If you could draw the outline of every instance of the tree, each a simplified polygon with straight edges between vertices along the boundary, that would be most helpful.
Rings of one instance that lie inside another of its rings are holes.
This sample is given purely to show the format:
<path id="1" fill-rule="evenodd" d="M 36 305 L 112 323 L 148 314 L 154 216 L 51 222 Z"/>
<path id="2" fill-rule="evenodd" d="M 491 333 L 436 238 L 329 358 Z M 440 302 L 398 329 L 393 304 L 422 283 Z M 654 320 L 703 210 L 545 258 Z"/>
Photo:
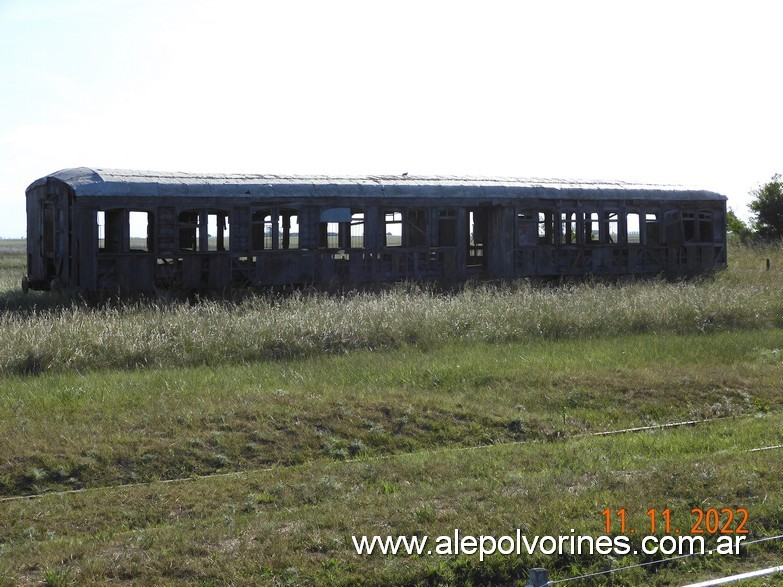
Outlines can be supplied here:
<path id="1" fill-rule="evenodd" d="M 736 236 L 742 243 L 749 241 L 754 235 L 752 229 L 744 222 L 739 218 L 737 216 L 733 210 L 729 209 L 726 216 L 726 223 L 728 232 Z"/>
<path id="2" fill-rule="evenodd" d="M 783 182 L 780 174 L 775 174 L 769 182 L 751 193 L 755 198 L 748 207 L 754 214 L 754 223 L 759 236 L 766 239 L 783 239 Z"/>

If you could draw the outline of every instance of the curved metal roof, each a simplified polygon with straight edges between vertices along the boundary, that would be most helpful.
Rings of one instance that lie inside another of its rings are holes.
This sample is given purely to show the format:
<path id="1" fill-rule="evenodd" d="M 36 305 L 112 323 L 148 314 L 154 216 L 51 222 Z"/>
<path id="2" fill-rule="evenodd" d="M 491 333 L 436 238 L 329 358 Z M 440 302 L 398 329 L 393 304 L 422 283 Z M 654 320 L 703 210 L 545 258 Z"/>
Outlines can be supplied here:
<path id="1" fill-rule="evenodd" d="M 96 169 L 81 167 L 61 170 L 36 180 L 27 188 L 27 192 L 53 179 L 64 183 L 72 188 L 76 196 L 95 197 L 162 196 L 267 197 L 331 197 L 345 196 L 368 197 L 444 197 L 521 198 L 590 199 L 726 200 L 725 196 L 709 191 L 669 185 L 643 184 L 614 181 L 578 181 L 548 179 L 394 176 L 384 175 L 360 177 L 290 176 L 258 174 L 217 174 L 145 171 L 114 169 Z"/>

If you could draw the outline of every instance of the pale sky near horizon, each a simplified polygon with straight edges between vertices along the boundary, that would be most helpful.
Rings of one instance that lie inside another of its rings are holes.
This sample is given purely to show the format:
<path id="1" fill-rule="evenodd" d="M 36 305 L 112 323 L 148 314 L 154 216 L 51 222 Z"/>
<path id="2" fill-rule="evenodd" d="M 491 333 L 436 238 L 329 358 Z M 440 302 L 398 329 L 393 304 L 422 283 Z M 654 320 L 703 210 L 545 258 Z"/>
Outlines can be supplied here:
<path id="1" fill-rule="evenodd" d="M 443 1 L 61 0 L 0 0 L 0 238 L 25 236 L 24 190 L 34 179 L 63 168 L 83 166 L 174 171 L 349 175 L 389 174 L 530 177 L 636 181 L 690 185 L 727 194 L 730 207 L 747 219 L 749 192 L 783 170 L 783 134 L 780 24 L 783 20 L 783 2 L 744 0 L 740 2 L 702 1 Z"/>

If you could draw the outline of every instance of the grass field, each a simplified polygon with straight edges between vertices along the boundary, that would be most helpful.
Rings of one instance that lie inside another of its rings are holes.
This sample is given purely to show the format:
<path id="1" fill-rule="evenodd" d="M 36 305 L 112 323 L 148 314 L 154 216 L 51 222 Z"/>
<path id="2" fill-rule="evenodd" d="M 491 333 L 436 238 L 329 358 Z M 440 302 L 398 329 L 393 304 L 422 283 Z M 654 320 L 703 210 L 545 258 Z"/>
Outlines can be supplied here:
<path id="1" fill-rule="evenodd" d="M 405 536 L 486 535 L 605 535 L 605 509 L 613 512 L 612 535 L 618 535 L 616 511 L 627 510 L 626 533 L 635 549 L 650 530 L 649 510 L 670 510 L 673 526 L 687 534 L 696 520 L 691 509 L 747 509 L 748 542 L 783 533 L 783 289 L 783 248 L 731 248 L 729 269 L 713 277 L 683 282 L 588 283 L 536 288 L 524 281 L 500 286 L 475 284 L 450 295 L 406 284 L 383 293 L 334 297 L 313 293 L 191 305 L 157 301 L 93 308 L 40 294 L 21 297 L 18 284 L 25 265 L 23 244 L 0 241 L 0 440 L 0 585 L 162 584 L 237 585 L 525 585 L 530 567 L 545 566 L 555 581 L 666 558 L 660 555 L 491 555 L 481 560 L 478 554 L 358 555 L 351 536 Z M 749 545 L 737 556 L 712 554 L 644 566 L 576 581 L 572 585 L 674 585 L 780 564 L 783 542 L 772 540 Z M 775 585 L 783 579 L 772 575 L 742 585 Z M 638 427 L 651 429 L 606 436 L 597 433 Z"/>

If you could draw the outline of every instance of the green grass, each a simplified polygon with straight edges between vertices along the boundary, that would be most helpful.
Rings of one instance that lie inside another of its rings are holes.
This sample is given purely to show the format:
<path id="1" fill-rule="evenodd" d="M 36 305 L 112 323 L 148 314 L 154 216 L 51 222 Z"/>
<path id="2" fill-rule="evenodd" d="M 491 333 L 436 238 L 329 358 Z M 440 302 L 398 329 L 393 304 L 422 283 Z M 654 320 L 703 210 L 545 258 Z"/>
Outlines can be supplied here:
<path id="1" fill-rule="evenodd" d="M 26 251 L 26 239 L 16 239 L 0 238 L 0 252 L 4 255 L 13 255 L 24 254 Z"/>
<path id="2" fill-rule="evenodd" d="M 26 272 L 26 241 L 14 239 L 0 239 L 0 295 L 5 294 L 7 298 L 9 293 L 18 295 L 21 287 L 21 278 Z M 4 305 L 0 301 L 0 308 Z"/>
<path id="3" fill-rule="evenodd" d="M 80 583 L 119 581 L 221 584 L 410 584 L 430 583 L 460 585 L 524 579 L 530 566 L 545 565 L 557 580 L 602 568 L 608 557 L 491 556 L 481 564 L 475 556 L 360 556 L 354 553 L 350 536 L 363 534 L 450 535 L 455 527 L 472 534 L 512 535 L 518 527 L 525 535 L 575 533 L 594 536 L 605 533 L 602 509 L 628 509 L 628 528 L 648 528 L 647 508 L 670 508 L 675 527 L 689 528 L 693 524 L 692 507 L 745 507 L 750 511 L 749 540 L 779 532 L 782 519 L 779 498 L 783 461 L 746 449 L 780 441 L 781 417 L 776 414 L 672 430 L 607 438 L 588 438 L 491 446 L 479 449 L 426 451 L 384 459 L 363 459 L 342 463 L 318 461 L 288 468 L 278 468 L 171 484 L 155 484 L 109 489 L 4 503 L 2 522 L 5 529 L 4 562 L 33 575 L 66 563 Z M 745 557 L 709 557 L 617 574 L 613 585 L 669 585 L 717 571 L 727 573 L 780 560 L 780 544 L 750 546 Z M 616 561 L 617 567 L 639 561 L 640 557 L 630 556 Z"/>
<path id="4" fill-rule="evenodd" d="M 651 338 L 639 335 L 616 340 L 598 340 L 587 346 L 575 341 L 550 341 L 536 344 L 456 345 L 423 353 L 411 346 L 383 353 L 359 352 L 346 355 L 236 366 L 65 374 L 0 379 L 0 454 L 14 456 L 0 464 L 0 492 L 10 495 L 186 476 L 262 466 L 391 454 L 453 446 L 472 446 L 514 441 L 567 438 L 586 433 L 666 422 L 760 413 L 780 410 L 779 382 L 783 377 L 781 330 Z"/>
<path id="5" fill-rule="evenodd" d="M 783 250 L 734 248 L 730 251 L 730 269 L 712 277 L 673 283 L 657 280 L 612 285 L 596 282 L 537 288 L 523 281 L 501 286 L 476 284 L 450 295 L 406 284 L 379 294 L 262 296 L 235 303 L 204 301 L 194 306 L 159 301 L 91 307 L 37 293 L 22 299 L 17 290 L 24 254 L 0 251 L 0 284 L 6 284 L 0 331 L 0 585 L 153 584 L 318 585 L 525 584 L 529 567 L 546 566 L 557 580 L 655 558 L 631 555 L 612 561 L 606 556 L 449 556 L 359 556 L 352 551 L 351 534 L 389 535 L 502 534 L 603 534 L 603 510 L 627 508 L 632 526 L 645 529 L 647 509 L 670 509 L 677 524 L 689 524 L 691 507 L 748 508 L 750 539 L 780 533 L 783 512 L 781 448 L 751 453 L 750 449 L 783 445 L 783 295 L 780 284 Z M 612 585 L 675 585 L 780 563 L 780 541 L 750 546 L 742 557 L 700 557 L 615 574 Z M 603 437 L 593 433 L 690 420 L 705 421 L 696 425 Z M 604 577 L 579 584 L 609 585 Z"/>

